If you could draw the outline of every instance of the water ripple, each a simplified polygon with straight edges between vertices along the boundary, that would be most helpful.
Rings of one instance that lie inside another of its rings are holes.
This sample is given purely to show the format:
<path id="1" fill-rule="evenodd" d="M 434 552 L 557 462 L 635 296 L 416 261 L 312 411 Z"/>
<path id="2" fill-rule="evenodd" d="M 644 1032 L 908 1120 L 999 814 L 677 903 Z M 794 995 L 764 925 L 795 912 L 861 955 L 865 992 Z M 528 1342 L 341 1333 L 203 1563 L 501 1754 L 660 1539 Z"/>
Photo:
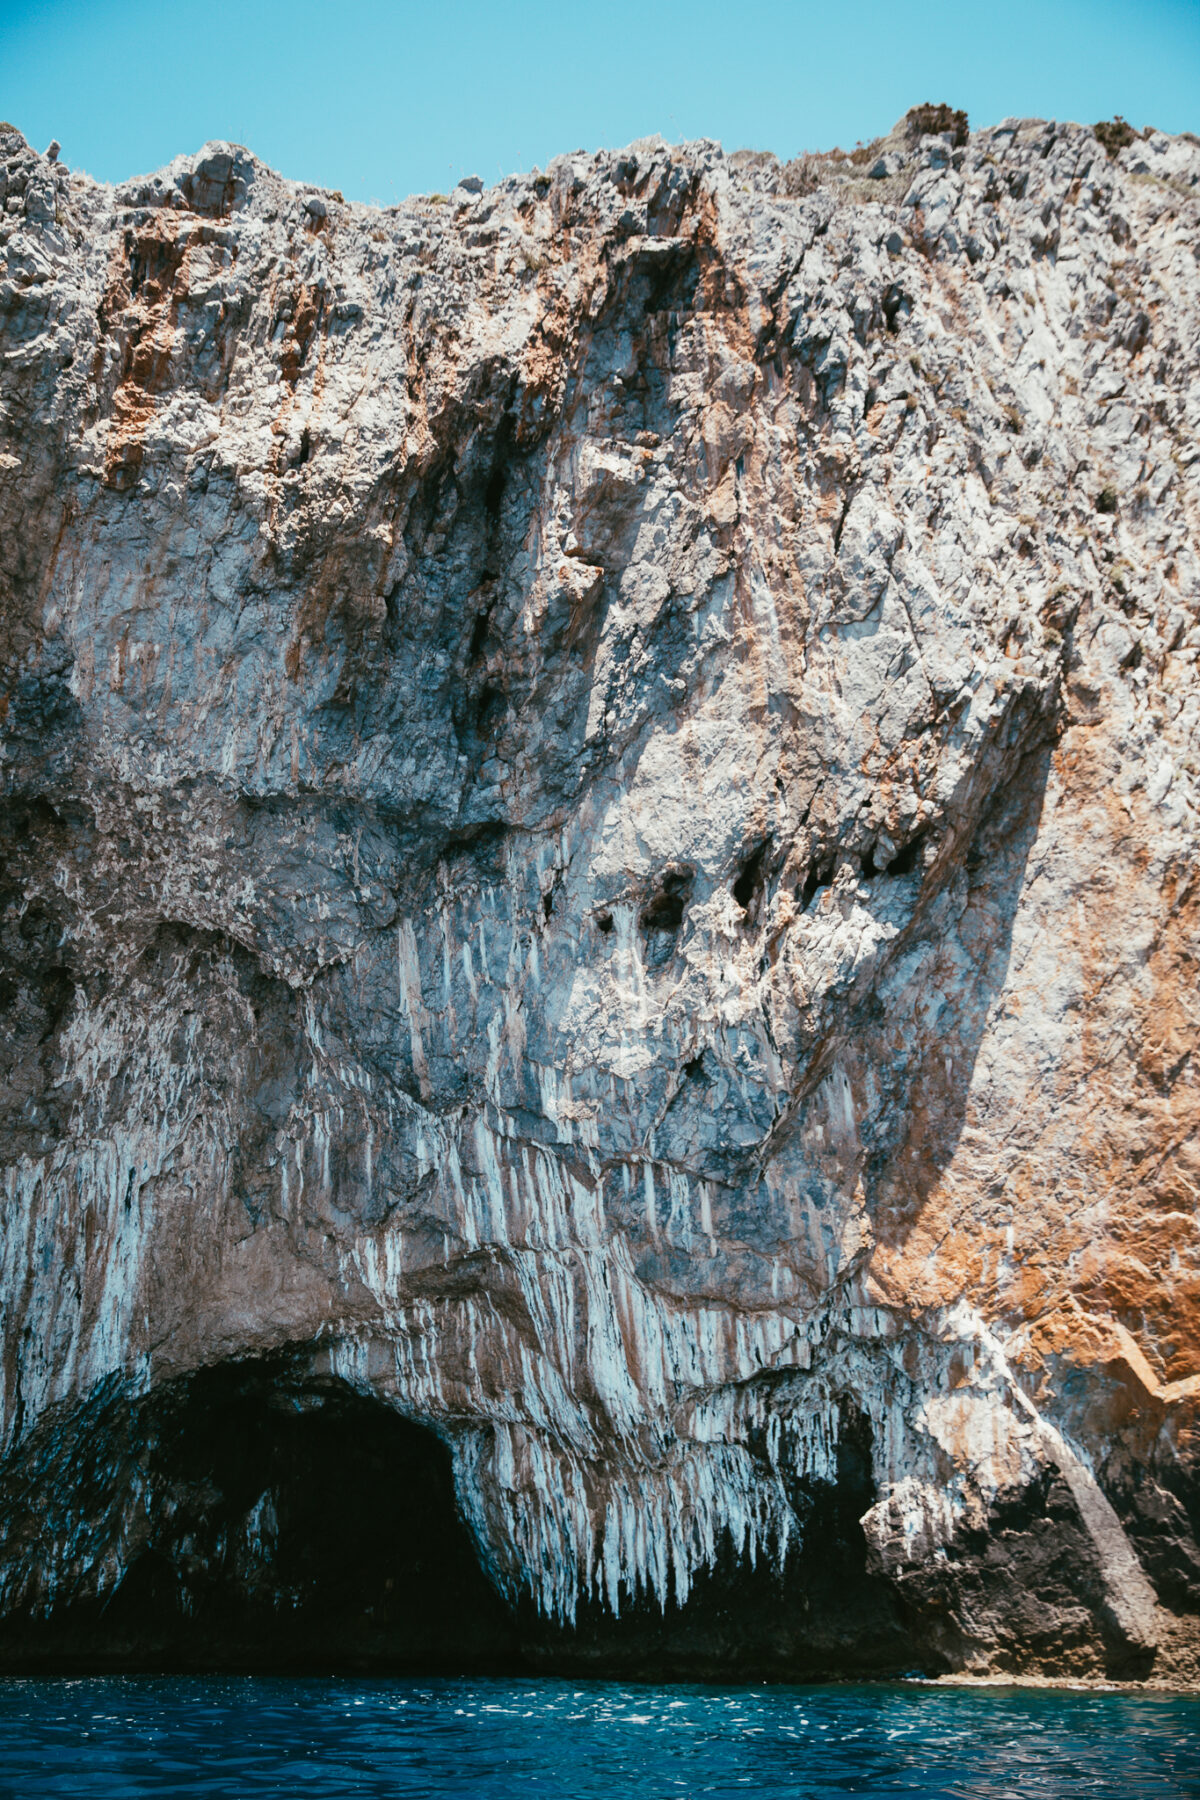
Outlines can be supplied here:
<path id="1" fill-rule="evenodd" d="M 732 1689 L 537 1680 L 388 1681 L 356 1679 L 98 1678 L 0 1681 L 0 1794 L 13 1800 L 60 1795 L 85 1800 L 204 1796 L 206 1800 L 252 1800 L 265 1795 L 392 1800 L 405 1796 L 498 1800 L 526 1794 L 537 1800 L 716 1800 L 753 1793 L 776 1800 L 834 1800 L 851 1794 L 929 1800 L 1193 1800 L 1200 1795 L 1200 1699 L 1146 1694 L 859 1687 Z"/>

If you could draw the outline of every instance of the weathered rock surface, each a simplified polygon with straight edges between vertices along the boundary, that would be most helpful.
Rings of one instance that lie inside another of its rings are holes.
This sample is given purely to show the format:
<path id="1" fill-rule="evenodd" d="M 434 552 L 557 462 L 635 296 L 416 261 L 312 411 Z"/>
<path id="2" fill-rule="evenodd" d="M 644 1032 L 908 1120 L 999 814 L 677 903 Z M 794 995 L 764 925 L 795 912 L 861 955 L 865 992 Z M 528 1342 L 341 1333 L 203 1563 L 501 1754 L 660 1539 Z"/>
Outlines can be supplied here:
<path id="1" fill-rule="evenodd" d="M 900 130 L 865 154 L 795 163 L 656 141 L 378 212 L 285 181 L 227 144 L 111 190 L 3 135 L 0 309 L 3 1310 L 0 1652 L 9 1666 L 57 1657 L 494 1659 L 709 1671 L 1006 1670 L 1187 1678 L 1200 1591 L 1197 977 L 1200 712 L 1200 142 L 1151 134 L 1109 154 L 1089 128 L 1015 120 L 969 136 Z"/>

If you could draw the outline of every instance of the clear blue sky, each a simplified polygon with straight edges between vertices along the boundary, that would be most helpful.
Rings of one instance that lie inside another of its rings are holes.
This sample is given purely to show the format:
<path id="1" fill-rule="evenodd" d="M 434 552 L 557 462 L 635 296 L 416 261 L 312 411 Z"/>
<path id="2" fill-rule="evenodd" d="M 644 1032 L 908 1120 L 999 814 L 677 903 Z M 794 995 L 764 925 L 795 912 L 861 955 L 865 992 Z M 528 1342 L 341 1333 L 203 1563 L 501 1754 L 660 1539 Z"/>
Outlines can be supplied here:
<path id="1" fill-rule="evenodd" d="M 284 174 L 386 204 L 411 192 L 447 189 L 464 172 L 485 177 L 541 165 L 563 150 L 619 145 L 657 130 L 671 140 L 704 136 L 787 155 L 875 137 L 913 103 L 928 99 L 966 107 L 975 126 L 1015 113 L 1093 121 L 1120 112 L 1136 124 L 1200 131 L 1200 0 L 788 0 L 640 0 L 636 3 L 529 0 L 487 5 L 475 0 L 209 0 L 0 0 L 0 116 L 17 123 L 39 149 L 57 136 L 66 162 L 110 181 L 150 170 L 213 137 L 238 140 Z"/>

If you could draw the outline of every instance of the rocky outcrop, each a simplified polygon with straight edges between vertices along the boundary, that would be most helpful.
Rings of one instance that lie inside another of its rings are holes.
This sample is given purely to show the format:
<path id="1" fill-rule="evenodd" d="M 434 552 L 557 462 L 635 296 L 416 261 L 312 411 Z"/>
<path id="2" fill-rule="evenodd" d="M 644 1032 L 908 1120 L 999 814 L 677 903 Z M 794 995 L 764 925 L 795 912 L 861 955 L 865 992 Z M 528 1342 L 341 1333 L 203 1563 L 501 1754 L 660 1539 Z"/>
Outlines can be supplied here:
<path id="1" fill-rule="evenodd" d="M 797 162 L 652 141 L 378 212 L 286 181 L 223 143 L 115 190 L 71 173 L 4 128 L 0 392 L 3 812 L 2 1654 L 9 1666 L 65 1658 L 422 1660 L 802 1674 L 907 1669 L 1187 1676 L 1200 1593 L 1197 733 L 1200 728 L 1200 142 L 1153 133 L 1106 147 L 1089 128 L 1023 120 L 980 132 L 928 110 L 867 151 Z"/>

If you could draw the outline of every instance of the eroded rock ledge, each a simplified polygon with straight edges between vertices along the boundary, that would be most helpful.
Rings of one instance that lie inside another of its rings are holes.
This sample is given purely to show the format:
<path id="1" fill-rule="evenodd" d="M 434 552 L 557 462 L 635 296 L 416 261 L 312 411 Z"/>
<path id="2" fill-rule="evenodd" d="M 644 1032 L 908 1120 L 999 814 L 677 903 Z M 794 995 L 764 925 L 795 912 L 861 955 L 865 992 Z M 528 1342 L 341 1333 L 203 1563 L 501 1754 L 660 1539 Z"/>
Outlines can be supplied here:
<path id="1" fill-rule="evenodd" d="M 463 1663 L 791 1674 L 918 1669 L 1189 1678 L 1200 1589 L 1197 973 L 1200 588 L 1200 143 L 1030 121 L 922 134 L 912 119 L 867 154 L 795 163 L 655 140 L 379 212 L 285 181 L 230 144 L 111 190 L 0 135 L 0 710 L 3 732 L 0 1102 L 4 1158 L 0 1658 L 7 1667 L 82 1661 Z"/>

